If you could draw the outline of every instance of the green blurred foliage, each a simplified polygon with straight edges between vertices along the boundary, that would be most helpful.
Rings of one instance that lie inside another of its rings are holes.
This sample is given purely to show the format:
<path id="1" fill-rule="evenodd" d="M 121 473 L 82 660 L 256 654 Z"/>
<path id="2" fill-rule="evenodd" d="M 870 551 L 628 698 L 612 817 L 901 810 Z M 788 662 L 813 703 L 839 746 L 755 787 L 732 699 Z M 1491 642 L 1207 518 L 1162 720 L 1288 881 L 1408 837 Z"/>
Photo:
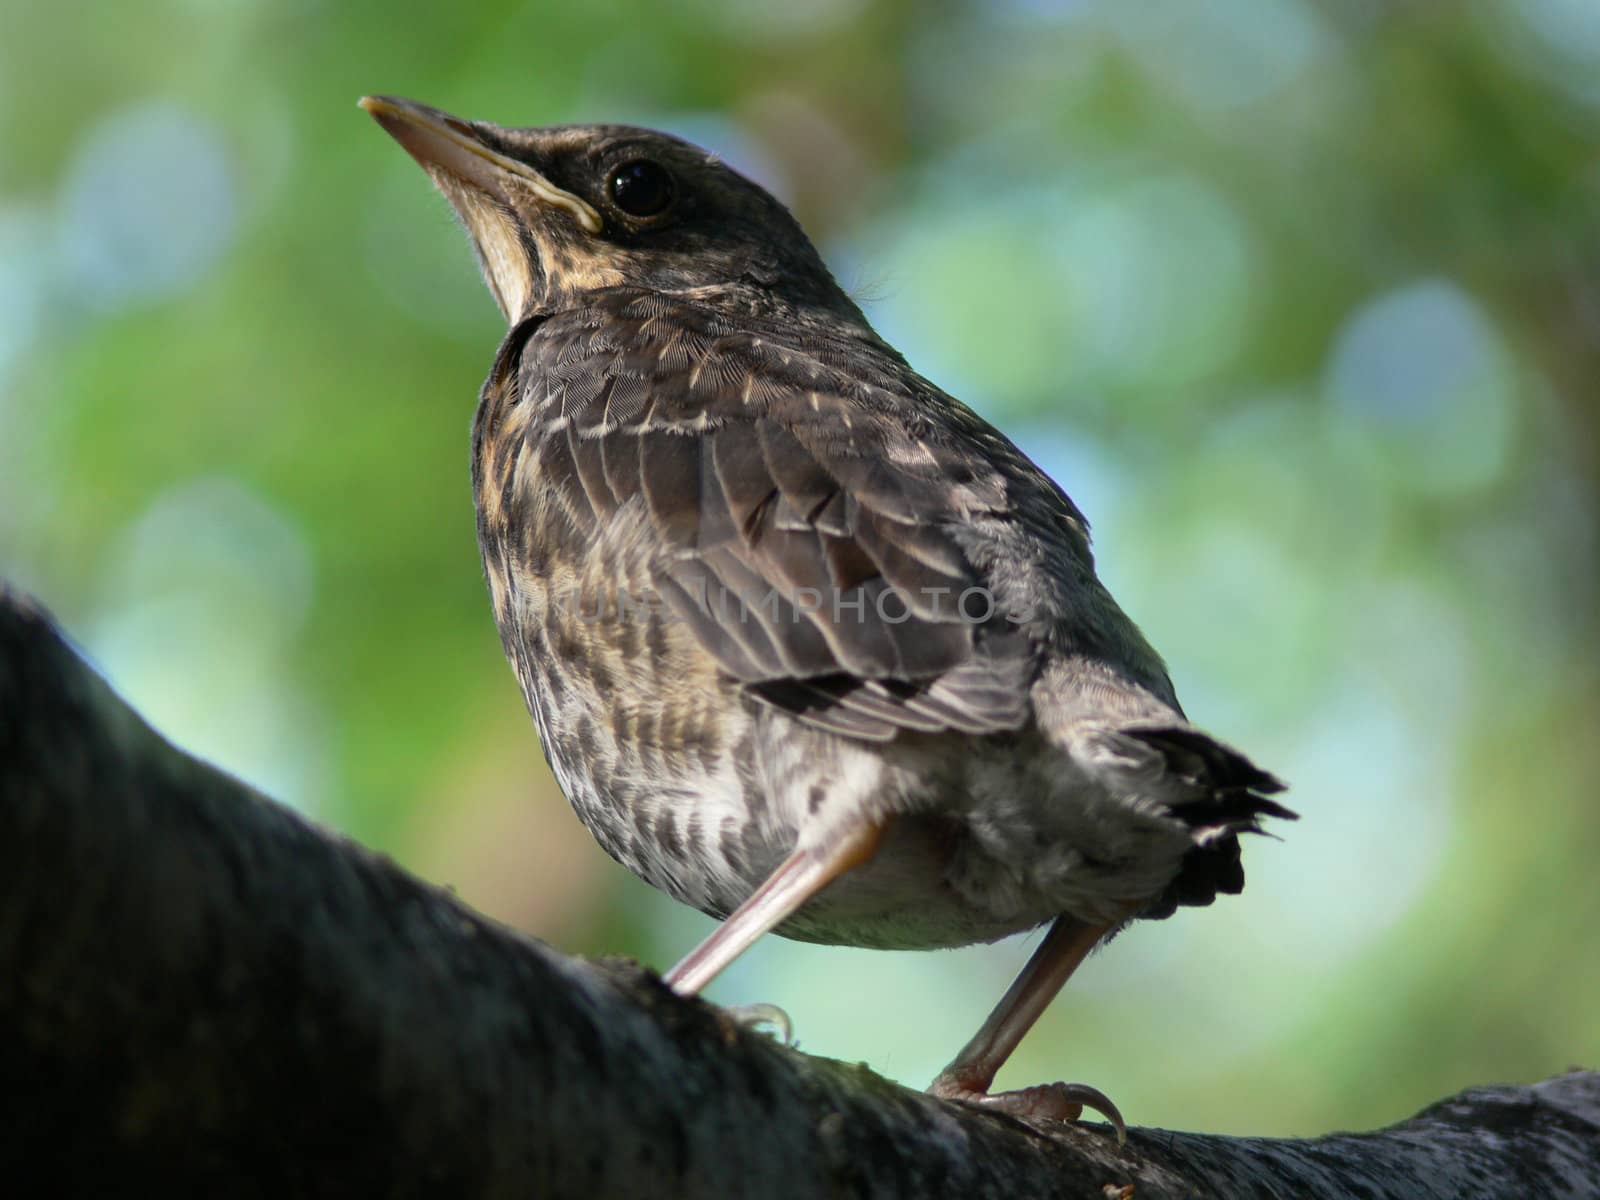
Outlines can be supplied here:
<path id="1" fill-rule="evenodd" d="M 442 201 L 353 101 L 389 91 L 507 124 L 630 119 L 704 140 L 788 198 L 880 327 L 921 369 L 998 421 L 1060 479 L 1095 521 L 1104 576 L 1169 661 L 1192 715 L 1290 779 L 1303 822 L 1247 849 L 1247 894 L 1128 933 L 1069 987 L 1001 1082 L 1066 1076 L 1105 1086 L 1136 1122 L 1270 1134 L 1378 1124 L 1466 1084 L 1537 1078 L 1600 1057 L 1600 882 L 1597 477 L 1600 473 L 1600 8 L 1580 0 L 1494 0 L 1448 5 L 1369 0 L 899 2 L 393 5 L 154 0 L 147 5 L 5 5 L 0 17 L 0 571 L 47 602 L 114 682 L 169 735 L 568 951 L 634 953 L 664 967 L 706 928 L 605 861 L 555 792 L 497 642 L 477 560 L 467 479 L 467 424 L 502 326 Z M 1018 943 L 933 956 L 850 952 L 768 941 L 712 990 L 720 1000 L 783 1002 L 811 1051 L 857 1058 L 919 1085 L 965 1040 L 1027 953 Z"/>

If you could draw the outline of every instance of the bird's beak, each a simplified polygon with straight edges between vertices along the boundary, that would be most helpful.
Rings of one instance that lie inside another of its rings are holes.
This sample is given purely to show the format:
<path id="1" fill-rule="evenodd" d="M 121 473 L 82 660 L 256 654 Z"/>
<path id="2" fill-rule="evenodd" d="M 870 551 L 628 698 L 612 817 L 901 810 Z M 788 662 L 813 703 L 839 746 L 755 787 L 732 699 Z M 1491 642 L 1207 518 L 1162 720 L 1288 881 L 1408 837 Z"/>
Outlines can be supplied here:
<path id="1" fill-rule="evenodd" d="M 526 215 L 539 208 L 564 211 L 588 234 L 598 234 L 604 227 L 599 213 L 582 198 L 555 185 L 533 167 L 492 148 L 472 125 L 426 105 L 394 97 L 368 96 L 358 102 L 424 168 L 461 217 L 476 245 L 485 279 L 508 323 L 516 324 L 533 293 L 537 276 L 536 253 Z"/>
<path id="2" fill-rule="evenodd" d="M 428 171 L 442 170 L 512 207 L 517 186 L 525 188 L 539 203 L 569 212 L 586 232 L 597 235 L 604 227 L 599 213 L 581 197 L 556 186 L 530 166 L 490 148 L 470 124 L 444 112 L 410 100 L 384 96 L 366 96 L 358 103 Z"/>

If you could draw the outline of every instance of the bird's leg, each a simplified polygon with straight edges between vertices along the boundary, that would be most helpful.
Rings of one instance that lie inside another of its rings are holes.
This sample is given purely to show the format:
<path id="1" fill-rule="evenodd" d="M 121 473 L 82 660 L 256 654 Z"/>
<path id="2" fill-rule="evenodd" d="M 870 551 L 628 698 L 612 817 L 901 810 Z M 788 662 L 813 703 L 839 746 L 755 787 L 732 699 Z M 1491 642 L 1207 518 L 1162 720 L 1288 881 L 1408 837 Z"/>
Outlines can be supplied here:
<path id="1" fill-rule="evenodd" d="M 929 1093 L 945 1098 L 969 1100 L 1023 1115 L 1048 1117 L 1065 1121 L 1077 1119 L 1086 1105 L 1108 1118 L 1118 1131 L 1119 1141 L 1125 1140 L 1126 1127 L 1118 1108 L 1102 1093 L 1087 1085 L 1058 1083 L 993 1094 L 988 1091 L 997 1073 L 1091 949 L 1120 923 L 1087 924 L 1065 915 L 1057 918 L 1045 938 L 978 1032 L 930 1085 Z"/>
<path id="2" fill-rule="evenodd" d="M 697 994 L 758 939 L 791 916 L 826 887 L 848 871 L 871 860 L 878 848 L 887 824 L 863 826 L 827 847 L 798 849 L 780 864 L 767 880 L 712 933 L 664 976 L 665 982 L 681 995 Z"/>

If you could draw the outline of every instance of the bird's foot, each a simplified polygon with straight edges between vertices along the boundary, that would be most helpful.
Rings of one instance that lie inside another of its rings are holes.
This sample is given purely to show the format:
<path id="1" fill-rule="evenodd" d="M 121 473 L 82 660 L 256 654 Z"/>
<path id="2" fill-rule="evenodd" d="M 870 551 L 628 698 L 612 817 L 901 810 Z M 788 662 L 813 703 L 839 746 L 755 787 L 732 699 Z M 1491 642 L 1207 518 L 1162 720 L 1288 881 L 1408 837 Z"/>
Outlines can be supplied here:
<path id="1" fill-rule="evenodd" d="M 795 1044 L 793 1024 L 787 1013 L 778 1006 L 768 1003 L 758 1003 L 726 1008 L 721 1011 L 736 1024 L 756 1032 L 766 1032 L 782 1045 L 791 1046 Z"/>
<path id="2" fill-rule="evenodd" d="M 1086 1107 L 1105 1117 L 1116 1130 L 1119 1146 L 1127 1142 L 1127 1126 L 1117 1106 L 1100 1090 L 1085 1084 L 1052 1083 L 996 1093 L 966 1083 L 949 1073 L 941 1075 L 928 1089 L 929 1094 L 942 1098 L 964 1101 L 1022 1117 L 1069 1122 L 1077 1121 Z"/>

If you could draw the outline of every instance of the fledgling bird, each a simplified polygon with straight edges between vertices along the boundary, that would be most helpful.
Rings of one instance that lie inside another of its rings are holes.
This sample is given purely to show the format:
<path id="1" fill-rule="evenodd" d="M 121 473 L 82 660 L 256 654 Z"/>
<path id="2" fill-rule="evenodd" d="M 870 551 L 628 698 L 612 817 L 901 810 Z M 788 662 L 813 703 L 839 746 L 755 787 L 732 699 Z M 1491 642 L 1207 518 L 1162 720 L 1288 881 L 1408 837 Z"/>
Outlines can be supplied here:
<path id="1" fill-rule="evenodd" d="M 1134 918 L 1159 918 L 1243 888 L 1237 835 L 1288 811 L 1269 798 L 1282 784 L 1185 720 L 1161 660 L 1095 576 L 1086 520 L 1066 494 L 995 428 L 912 370 L 836 283 L 798 224 L 776 199 L 702 149 L 660 132 L 610 125 L 515 129 L 462 120 L 408 100 L 371 96 L 360 103 L 426 170 L 464 222 L 509 329 L 481 393 L 471 452 L 479 538 L 499 630 L 557 781 L 604 850 L 647 882 L 725 922 L 665 977 L 681 993 L 696 993 L 766 931 L 808 941 L 885 948 L 955 948 L 1050 924 L 1049 933 L 981 1029 L 931 1085 L 934 1094 L 1071 1120 L 1087 1103 L 1123 1126 L 1110 1100 L 1085 1084 L 1055 1084 L 990 1095 L 994 1075 L 1089 950 Z"/>

